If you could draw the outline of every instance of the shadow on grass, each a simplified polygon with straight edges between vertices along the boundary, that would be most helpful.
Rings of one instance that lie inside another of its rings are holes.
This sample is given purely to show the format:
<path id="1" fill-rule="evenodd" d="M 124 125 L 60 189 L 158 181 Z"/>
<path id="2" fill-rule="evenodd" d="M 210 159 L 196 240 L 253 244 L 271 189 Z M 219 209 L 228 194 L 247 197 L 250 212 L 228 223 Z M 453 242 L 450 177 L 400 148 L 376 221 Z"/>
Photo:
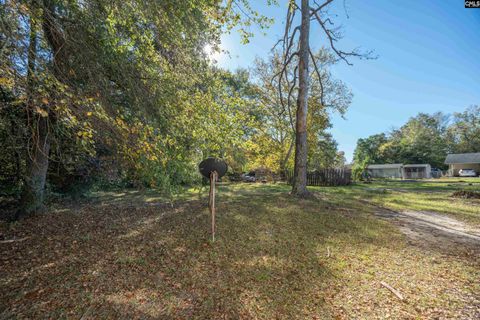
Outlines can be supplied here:
<path id="1" fill-rule="evenodd" d="M 29 239 L 5 246 L 1 266 L 0 313 L 33 318 L 54 317 L 175 319 L 180 318 L 218 319 L 223 318 L 306 318 L 321 315 L 323 319 L 333 318 L 334 312 L 325 300 L 331 278 L 339 277 L 346 265 L 342 260 L 337 263 L 328 261 L 329 248 L 338 253 L 353 246 L 359 251 L 364 247 L 395 246 L 395 237 L 384 233 L 386 226 L 365 215 L 358 202 L 348 198 L 340 204 L 333 198 L 298 200 L 287 195 L 288 186 L 271 186 L 219 186 L 217 242 L 209 242 L 209 220 L 208 211 L 203 200 L 178 203 L 173 206 L 136 207 L 133 201 L 104 205 L 86 205 L 76 211 L 58 211 L 26 220 L 4 232 Z"/>

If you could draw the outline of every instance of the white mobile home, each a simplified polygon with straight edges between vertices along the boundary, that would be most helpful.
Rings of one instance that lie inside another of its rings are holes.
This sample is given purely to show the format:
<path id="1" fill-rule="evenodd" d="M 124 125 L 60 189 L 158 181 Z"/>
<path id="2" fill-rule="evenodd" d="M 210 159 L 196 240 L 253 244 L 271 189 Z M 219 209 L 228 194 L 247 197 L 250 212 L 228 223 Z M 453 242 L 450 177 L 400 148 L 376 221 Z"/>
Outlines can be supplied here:
<path id="1" fill-rule="evenodd" d="M 374 164 L 367 167 L 367 171 L 370 177 L 375 178 L 402 178 L 403 176 L 403 164 Z"/>
<path id="2" fill-rule="evenodd" d="M 408 164 L 403 166 L 403 178 L 406 179 L 420 179 L 424 178 L 428 179 L 431 178 L 431 166 L 428 164 Z"/>
<path id="3" fill-rule="evenodd" d="M 416 179 L 431 178 L 431 166 L 428 164 L 375 164 L 367 166 L 367 171 L 370 177 L 375 178 L 388 178 L 411 179 Z"/>

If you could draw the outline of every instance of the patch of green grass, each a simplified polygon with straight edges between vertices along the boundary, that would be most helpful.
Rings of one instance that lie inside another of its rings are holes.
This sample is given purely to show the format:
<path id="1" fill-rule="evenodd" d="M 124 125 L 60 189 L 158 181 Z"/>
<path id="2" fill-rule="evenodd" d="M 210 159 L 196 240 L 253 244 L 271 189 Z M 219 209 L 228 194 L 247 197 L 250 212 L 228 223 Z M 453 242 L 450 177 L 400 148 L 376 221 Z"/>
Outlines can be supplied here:
<path id="1" fill-rule="evenodd" d="M 461 189 L 474 190 L 480 190 L 480 178 L 471 178 L 467 177 L 465 178 L 453 178 L 431 179 L 418 180 L 414 181 L 396 179 L 388 180 L 376 180 L 371 184 L 359 184 L 361 185 L 374 186 L 378 188 L 397 189 L 415 191 L 427 191 L 436 192 L 457 190 Z"/>
<path id="2" fill-rule="evenodd" d="M 121 256 L 117 258 L 115 262 L 118 264 L 126 266 L 146 265 L 146 262 L 144 258 L 142 257 L 138 257 L 126 255 L 125 256 Z"/>
<path id="3" fill-rule="evenodd" d="M 480 200 L 472 199 L 460 199 L 452 197 L 453 192 L 460 190 L 480 191 L 480 178 L 443 178 L 439 179 L 413 181 L 391 180 L 377 180 L 368 184 L 360 183 L 349 186 L 339 187 L 308 187 L 312 190 L 325 194 L 335 200 L 333 206 L 340 204 L 344 206 L 356 204 L 358 200 L 368 200 L 375 204 L 395 210 L 406 210 L 429 211 L 447 214 L 473 224 L 480 225 Z M 90 199 L 106 204 L 127 205 L 147 205 L 161 202 L 182 201 L 200 199 L 206 200 L 208 187 L 201 188 L 185 188 L 183 192 L 173 196 L 163 195 L 154 189 L 121 191 L 96 192 L 91 194 Z M 217 199 L 224 197 L 234 197 L 238 199 L 248 199 L 252 193 L 266 197 L 274 197 L 280 193 L 286 193 L 290 192 L 290 187 L 284 183 L 269 184 L 249 183 L 219 183 L 217 187 Z"/>
<path id="4" fill-rule="evenodd" d="M 351 186 L 332 188 L 323 188 L 313 187 L 312 189 L 327 194 L 335 199 L 339 202 L 348 202 L 360 200 L 366 200 L 378 205 L 395 210 L 411 210 L 436 212 L 449 215 L 475 225 L 480 225 L 480 200 L 476 199 L 464 199 L 451 197 L 454 192 L 460 190 L 465 190 L 480 191 L 480 181 L 476 178 L 464 179 L 450 178 L 439 180 L 428 180 L 412 182 L 403 182 L 400 180 L 391 180 L 375 181 L 369 184 L 359 183 Z"/>

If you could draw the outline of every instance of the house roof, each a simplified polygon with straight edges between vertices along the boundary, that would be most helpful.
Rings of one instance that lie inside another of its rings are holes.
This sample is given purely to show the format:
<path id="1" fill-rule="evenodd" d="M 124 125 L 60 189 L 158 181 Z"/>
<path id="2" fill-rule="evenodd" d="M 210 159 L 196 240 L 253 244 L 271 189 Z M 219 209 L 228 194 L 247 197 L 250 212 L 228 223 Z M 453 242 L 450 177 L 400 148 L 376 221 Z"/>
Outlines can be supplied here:
<path id="1" fill-rule="evenodd" d="M 418 167 L 423 167 L 427 168 L 431 165 L 429 164 L 408 164 L 404 165 L 405 168 Z"/>
<path id="2" fill-rule="evenodd" d="M 448 154 L 445 161 L 445 164 L 469 164 L 480 163 L 480 153 L 465 153 L 463 154 Z"/>
<path id="3" fill-rule="evenodd" d="M 368 165 L 367 169 L 401 169 L 403 166 L 403 164 L 371 164 L 373 165 Z"/>

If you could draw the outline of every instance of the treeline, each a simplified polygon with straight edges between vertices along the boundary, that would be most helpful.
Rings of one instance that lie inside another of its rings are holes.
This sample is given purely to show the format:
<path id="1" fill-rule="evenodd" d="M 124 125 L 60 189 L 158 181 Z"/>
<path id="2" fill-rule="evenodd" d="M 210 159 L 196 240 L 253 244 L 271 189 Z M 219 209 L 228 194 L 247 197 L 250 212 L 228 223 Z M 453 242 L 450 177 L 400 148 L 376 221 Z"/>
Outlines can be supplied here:
<path id="1" fill-rule="evenodd" d="M 369 164 L 400 163 L 411 164 L 419 164 L 426 163 L 436 168 L 445 169 L 444 159 L 448 153 L 467 153 L 480 152 L 480 106 L 474 105 L 461 112 L 449 115 L 439 112 L 431 115 L 422 113 L 408 120 L 406 124 L 399 128 L 386 133 L 376 134 L 363 139 L 359 139 L 354 154 L 354 162 L 356 166 L 363 167 Z"/>
<path id="2" fill-rule="evenodd" d="M 2 195 L 14 195 L 20 202 L 19 215 L 41 209 L 45 191 L 80 194 L 93 186 L 107 186 L 157 187 L 170 193 L 180 186 L 198 182 L 197 163 L 208 155 L 226 158 L 232 170 L 241 171 L 257 167 L 268 167 L 272 172 L 292 168 L 296 90 L 290 92 L 287 104 L 278 92 L 278 87 L 287 85 L 281 80 L 273 80 L 281 65 L 281 54 L 275 51 L 270 58 L 257 61 L 250 71 L 240 70 L 234 73 L 215 68 L 205 51 L 206 46 L 217 48 L 221 33 L 237 27 L 246 41 L 250 35 L 245 26 L 256 24 L 263 28 L 269 24 L 269 19 L 251 10 L 246 0 L 232 2 L 192 0 L 182 1 L 103 1 L 3 0 L 1 4 L 0 63 L 0 181 Z M 309 99 L 309 166 L 314 167 L 328 167 L 344 161 L 343 154 L 338 152 L 336 142 L 327 131 L 331 126 L 328 115 L 332 112 L 345 112 L 351 102 L 351 94 L 344 84 L 331 76 L 329 69 L 336 61 L 328 50 L 321 49 L 313 55 L 322 72 L 313 74 Z"/>

